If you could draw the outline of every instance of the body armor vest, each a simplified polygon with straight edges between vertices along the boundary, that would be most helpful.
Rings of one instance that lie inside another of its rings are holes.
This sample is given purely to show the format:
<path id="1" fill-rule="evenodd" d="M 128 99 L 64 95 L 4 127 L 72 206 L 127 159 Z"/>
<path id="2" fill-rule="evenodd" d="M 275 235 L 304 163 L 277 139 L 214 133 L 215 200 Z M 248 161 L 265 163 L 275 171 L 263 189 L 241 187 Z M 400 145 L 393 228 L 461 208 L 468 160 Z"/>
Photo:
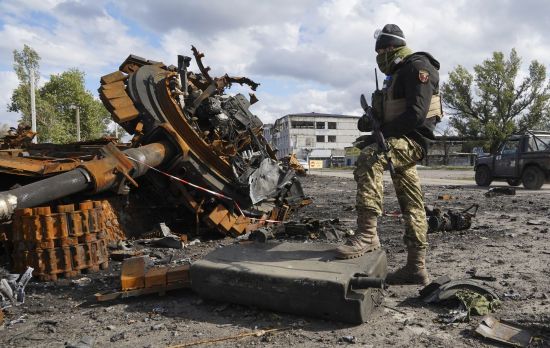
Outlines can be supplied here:
<path id="1" fill-rule="evenodd" d="M 393 120 L 406 111 L 406 99 L 404 98 L 394 99 L 394 86 L 397 79 L 398 73 L 395 73 L 390 81 L 386 80 L 384 84 L 382 102 L 383 118 L 382 122 L 387 123 Z M 440 122 L 443 116 L 443 113 L 440 95 L 437 93 L 432 96 L 426 118 L 437 117 L 437 122 Z M 386 82 L 390 82 L 388 86 L 386 86 Z"/>

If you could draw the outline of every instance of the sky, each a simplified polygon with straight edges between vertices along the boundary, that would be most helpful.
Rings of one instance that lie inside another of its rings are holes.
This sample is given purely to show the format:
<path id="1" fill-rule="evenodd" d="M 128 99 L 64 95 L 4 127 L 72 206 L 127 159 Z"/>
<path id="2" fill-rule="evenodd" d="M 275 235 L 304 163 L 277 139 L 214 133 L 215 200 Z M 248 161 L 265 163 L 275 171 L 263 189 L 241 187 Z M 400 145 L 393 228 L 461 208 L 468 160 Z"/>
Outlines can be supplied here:
<path id="1" fill-rule="evenodd" d="M 450 72 L 460 64 L 470 70 L 498 50 L 508 55 L 514 47 L 522 59 L 523 74 L 527 73 L 529 62 L 536 59 L 547 67 L 550 62 L 550 0 L 488 0 L 480 1 L 456 0 L 449 2 L 430 0 L 371 0 L 155 0 L 110 1 L 106 0 L 82 1 L 67 0 L 0 0 L 0 123 L 15 125 L 20 115 L 7 112 L 7 104 L 18 81 L 13 69 L 13 50 L 21 50 L 24 44 L 31 46 L 41 56 L 40 83 L 47 81 L 51 75 L 76 67 L 86 73 L 86 86 L 96 97 L 100 77 L 116 70 L 129 53 L 177 66 L 177 54 L 192 56 L 191 44 L 205 54 L 204 63 L 212 68 L 211 76 L 226 74 L 248 77 L 261 84 L 256 93 L 260 101 L 250 108 L 266 124 L 287 114 L 311 112 L 361 115 L 359 97 L 362 92 L 369 96 L 375 86 L 374 78 L 375 58 L 373 32 L 388 23 L 398 24 L 404 33 L 409 47 L 414 51 L 428 51 L 441 62 L 440 79 L 445 82 Z M 230 92 L 249 92 L 243 88 L 233 88 Z M 193 63 L 190 69 L 199 71 Z"/>

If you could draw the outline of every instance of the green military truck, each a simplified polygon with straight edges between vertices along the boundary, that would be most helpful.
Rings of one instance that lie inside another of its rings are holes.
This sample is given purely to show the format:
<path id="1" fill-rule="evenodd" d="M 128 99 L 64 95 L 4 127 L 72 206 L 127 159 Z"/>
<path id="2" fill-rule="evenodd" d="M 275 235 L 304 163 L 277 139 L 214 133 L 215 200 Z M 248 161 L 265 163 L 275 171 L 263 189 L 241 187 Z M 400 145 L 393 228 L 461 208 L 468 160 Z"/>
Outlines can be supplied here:
<path id="1" fill-rule="evenodd" d="M 540 189 L 544 183 L 550 179 L 550 132 L 540 131 L 529 131 L 521 135 L 512 135 L 500 145 L 497 152 L 493 154 L 478 157 L 475 166 L 475 180 L 477 185 L 482 186 L 489 186 L 493 180 L 505 180 L 510 186 L 519 186 L 521 183 L 527 189 L 536 190 Z"/>

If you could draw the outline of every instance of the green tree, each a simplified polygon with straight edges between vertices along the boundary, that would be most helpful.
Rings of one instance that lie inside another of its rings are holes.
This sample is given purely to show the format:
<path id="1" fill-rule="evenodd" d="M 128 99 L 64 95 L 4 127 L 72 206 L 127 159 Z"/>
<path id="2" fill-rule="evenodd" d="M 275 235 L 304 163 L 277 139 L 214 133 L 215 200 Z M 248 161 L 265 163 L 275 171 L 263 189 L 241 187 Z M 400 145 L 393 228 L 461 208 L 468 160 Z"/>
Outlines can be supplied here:
<path id="1" fill-rule="evenodd" d="M 34 77 L 35 79 L 35 86 L 37 85 L 39 78 L 39 66 L 40 57 L 37 52 L 30 47 L 25 44 L 22 51 L 13 50 L 14 61 L 13 68 L 21 83 L 30 84 L 30 72 L 32 69 L 35 73 Z"/>
<path id="2" fill-rule="evenodd" d="M 49 81 L 36 92 L 37 131 L 41 142 L 63 143 L 76 141 L 76 129 L 75 110 L 70 108 L 72 104 L 80 108 L 81 140 L 89 140 L 101 137 L 105 134 L 110 117 L 109 114 L 100 101 L 96 100 L 91 93 L 85 89 L 84 80 L 85 73 L 77 69 L 71 69 L 60 74 L 51 75 Z M 14 69 L 19 79 L 19 84 L 12 94 L 11 100 L 8 106 L 8 111 L 19 112 L 22 116 L 20 123 L 31 124 L 30 99 L 30 88 L 29 71 L 34 68 L 36 81 L 35 87 L 38 83 L 40 55 L 30 47 L 25 45 L 22 51 L 14 50 Z"/>
<path id="3" fill-rule="evenodd" d="M 491 59 L 487 59 L 479 65 L 474 66 L 474 74 L 470 73 L 467 69 L 460 65 L 451 72 L 447 83 L 442 84 L 442 93 L 443 101 L 451 116 L 450 125 L 462 136 L 480 136 L 488 139 L 486 146 L 493 152 L 500 142 L 512 133 L 544 127 L 550 122 L 549 108 L 550 104 L 550 86 L 546 80 L 546 69 L 544 65 L 535 60 L 530 63 L 528 74 L 520 81 L 518 75 L 521 65 L 521 59 L 513 48 L 507 60 L 502 52 L 494 52 Z"/>
<path id="4" fill-rule="evenodd" d="M 76 140 L 76 110 L 70 107 L 73 105 L 79 108 L 81 131 L 81 140 L 87 140 L 96 139 L 106 134 L 108 124 L 110 120 L 110 115 L 101 102 L 95 99 L 91 93 L 85 89 L 84 82 L 85 73 L 77 69 L 71 69 L 60 74 L 50 76 L 50 80 L 40 89 L 41 98 L 47 102 L 52 108 L 55 114 L 58 125 L 58 129 L 54 130 L 51 135 L 51 140 L 55 142 L 70 142 Z"/>
<path id="5" fill-rule="evenodd" d="M 34 71 L 35 88 L 37 88 L 40 74 L 39 70 L 40 66 L 39 62 L 41 58 L 31 47 L 25 45 L 21 51 L 15 50 L 13 52 L 14 63 L 13 68 L 19 80 L 19 85 L 12 93 L 11 99 L 8 105 L 8 111 L 21 113 L 22 117 L 19 123 L 31 124 L 30 89 L 30 71 Z M 51 107 L 45 101 L 41 99 L 38 91 L 35 95 L 37 122 L 37 129 L 40 135 L 40 140 L 47 140 L 49 136 L 49 130 L 51 129 L 53 116 Z"/>

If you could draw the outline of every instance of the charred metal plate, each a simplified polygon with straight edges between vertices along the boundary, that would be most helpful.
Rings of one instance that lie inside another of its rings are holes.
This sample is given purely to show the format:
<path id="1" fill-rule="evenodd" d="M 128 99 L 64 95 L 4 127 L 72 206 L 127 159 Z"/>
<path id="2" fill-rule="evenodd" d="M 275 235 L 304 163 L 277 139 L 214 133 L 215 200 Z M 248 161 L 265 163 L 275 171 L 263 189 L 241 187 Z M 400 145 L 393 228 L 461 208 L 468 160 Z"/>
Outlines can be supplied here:
<path id="1" fill-rule="evenodd" d="M 193 289 L 202 297 L 219 301 L 255 306 L 276 311 L 312 316 L 330 320 L 359 324 L 365 322 L 374 308 L 383 300 L 380 288 L 356 289 L 349 282 L 358 274 L 376 278 L 385 278 L 387 271 L 386 253 L 380 250 L 368 253 L 358 259 L 340 260 L 334 258 L 335 245 L 311 243 L 252 243 L 236 244 L 213 251 L 204 258 L 191 265 L 190 274 Z"/>

